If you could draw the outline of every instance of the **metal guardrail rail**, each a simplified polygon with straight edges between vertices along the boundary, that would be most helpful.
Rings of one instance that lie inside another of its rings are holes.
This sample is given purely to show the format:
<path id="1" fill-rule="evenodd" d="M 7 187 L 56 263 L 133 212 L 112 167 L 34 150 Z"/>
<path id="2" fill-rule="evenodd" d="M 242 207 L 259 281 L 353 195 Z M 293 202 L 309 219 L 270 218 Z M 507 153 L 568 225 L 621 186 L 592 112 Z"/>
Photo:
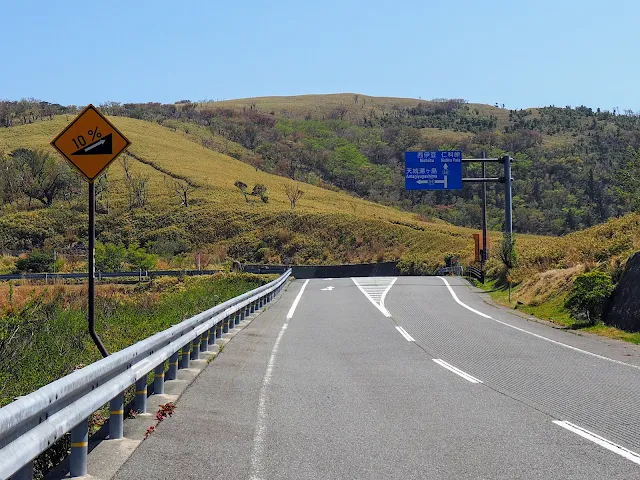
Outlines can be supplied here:
<path id="1" fill-rule="evenodd" d="M 451 274 L 459 276 L 463 276 L 464 271 L 464 267 L 460 266 L 455 266 L 451 267 L 443 267 L 439 268 L 436 272 L 436 275 L 444 275 Z"/>
<path id="2" fill-rule="evenodd" d="M 454 275 L 467 277 L 474 278 L 484 283 L 484 279 L 483 272 L 479 268 L 471 266 L 463 267 L 465 266 L 456 266 L 452 267 L 442 267 L 437 270 L 435 275 L 445 275 L 450 274 Z"/>
<path id="3" fill-rule="evenodd" d="M 147 278 L 161 276 L 182 276 L 211 275 L 224 270 L 157 270 L 153 271 L 143 270 L 138 271 L 118 272 L 96 272 L 95 277 L 98 280 L 105 278 L 130 277 Z M 43 280 L 68 279 L 88 279 L 89 273 L 77 273 L 29 273 L 0 275 L 0 281 L 17 280 L 29 279 L 30 280 Z M 283 269 L 281 272 L 273 272 L 276 273 L 282 273 Z"/>
<path id="4" fill-rule="evenodd" d="M 106 404 L 110 402 L 109 438 L 123 438 L 124 390 L 135 384 L 136 388 L 135 408 L 145 412 L 147 397 L 147 375 L 154 371 L 154 393 L 164 393 L 164 381 L 176 378 L 178 368 L 188 368 L 190 360 L 194 360 L 211 345 L 248 315 L 266 305 L 282 290 L 292 271 L 288 270 L 276 280 L 225 302 L 53 382 L 11 403 L 0 409 L 0 478 L 11 478 L 15 480 L 31 479 L 33 474 L 33 460 L 67 433 L 71 431 L 70 473 L 72 477 L 85 475 L 87 471 L 88 433 L 88 417 Z M 165 373 L 165 360 L 169 360 L 168 369 Z"/>

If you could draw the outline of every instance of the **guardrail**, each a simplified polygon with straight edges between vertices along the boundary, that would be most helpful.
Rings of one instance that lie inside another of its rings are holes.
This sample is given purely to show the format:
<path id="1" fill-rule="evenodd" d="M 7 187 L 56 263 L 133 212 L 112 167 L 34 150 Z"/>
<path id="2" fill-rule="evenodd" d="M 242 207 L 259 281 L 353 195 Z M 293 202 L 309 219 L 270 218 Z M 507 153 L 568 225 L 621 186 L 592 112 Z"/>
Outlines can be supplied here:
<path id="1" fill-rule="evenodd" d="M 464 271 L 464 267 L 460 266 L 455 266 L 451 267 L 443 267 L 439 268 L 436 272 L 436 275 L 445 275 L 450 274 L 454 275 L 463 276 Z"/>
<path id="2" fill-rule="evenodd" d="M 147 278 L 159 276 L 182 276 L 211 275 L 224 270 L 158 270 L 154 271 L 142 270 L 137 271 L 119 272 L 102 272 L 96 271 L 95 278 L 99 280 L 103 278 L 130 277 Z M 0 275 L 0 281 L 17 280 L 27 279 L 32 280 L 46 280 L 44 281 L 59 279 L 88 279 L 89 273 L 24 273 L 22 274 L 16 274 Z M 286 270 L 275 272 L 264 272 L 267 273 L 282 273 Z"/>
<path id="3" fill-rule="evenodd" d="M 474 278 L 484 283 L 484 277 L 483 273 L 479 268 L 471 266 L 464 267 L 462 266 L 456 266 L 452 267 L 442 267 L 437 270 L 435 275 L 445 275 L 450 274 L 454 275 L 467 277 Z"/>
<path id="4" fill-rule="evenodd" d="M 476 279 L 484 284 L 484 274 L 481 269 L 471 266 L 469 266 L 464 268 L 464 276 Z"/>
<path id="5" fill-rule="evenodd" d="M 284 288 L 292 270 L 288 270 L 276 280 L 212 308 L 53 382 L 28 395 L 22 397 L 0 409 L 0 478 L 11 477 L 15 480 L 31 479 L 33 474 L 33 460 L 67 433 L 71 431 L 70 474 L 73 478 L 87 473 L 88 433 L 88 417 L 106 404 L 110 402 L 109 438 L 123 438 L 124 390 L 135 384 L 136 388 L 135 409 L 143 412 L 146 410 L 148 373 L 154 372 L 154 393 L 164 393 L 164 380 L 176 379 L 178 368 L 188 368 L 190 360 L 199 359 L 199 352 L 203 352 L 248 315 L 266 305 Z M 165 374 L 165 360 L 169 360 L 168 369 Z"/>

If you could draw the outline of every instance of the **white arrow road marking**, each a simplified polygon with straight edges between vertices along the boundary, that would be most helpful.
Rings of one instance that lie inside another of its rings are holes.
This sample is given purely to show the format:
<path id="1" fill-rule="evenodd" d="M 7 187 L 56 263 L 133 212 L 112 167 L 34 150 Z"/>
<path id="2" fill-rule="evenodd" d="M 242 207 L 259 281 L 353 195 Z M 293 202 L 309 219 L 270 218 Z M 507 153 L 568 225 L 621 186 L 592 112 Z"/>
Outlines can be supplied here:
<path id="1" fill-rule="evenodd" d="M 96 143 L 85 148 L 84 151 L 87 152 L 91 150 L 96 147 L 105 143 L 105 140 L 101 140 L 97 142 Z"/>
<path id="2" fill-rule="evenodd" d="M 390 312 L 384 307 L 384 300 L 387 294 L 397 279 L 397 277 L 365 277 L 357 279 L 352 277 L 352 281 L 360 290 L 364 294 L 366 298 L 370 300 L 376 308 L 382 312 L 387 317 L 391 317 Z"/>
<path id="3" fill-rule="evenodd" d="M 324 291 L 331 291 L 335 288 L 332 286 L 329 286 L 320 290 Z"/>
<path id="4" fill-rule="evenodd" d="M 468 374 L 446 362 L 441 359 L 433 359 L 434 362 L 456 374 L 467 380 L 472 383 L 484 383 L 476 378 Z"/>
<path id="5" fill-rule="evenodd" d="M 415 342 L 415 339 L 410 335 L 406 331 L 403 327 L 397 326 L 395 327 L 398 331 L 406 340 L 411 342 Z"/>
<path id="6" fill-rule="evenodd" d="M 553 423 L 566 429 L 611 451 L 635 463 L 640 465 L 640 455 L 634 452 L 616 444 L 600 436 L 567 421 L 554 420 Z"/>

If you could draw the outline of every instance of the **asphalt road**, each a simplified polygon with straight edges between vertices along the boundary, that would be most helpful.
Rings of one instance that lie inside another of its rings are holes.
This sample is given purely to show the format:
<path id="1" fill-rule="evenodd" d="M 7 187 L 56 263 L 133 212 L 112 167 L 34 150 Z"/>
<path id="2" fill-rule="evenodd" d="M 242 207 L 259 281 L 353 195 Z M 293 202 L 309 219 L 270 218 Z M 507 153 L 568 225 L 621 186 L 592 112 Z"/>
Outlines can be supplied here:
<path id="1" fill-rule="evenodd" d="M 118 472 L 116 478 L 335 479 L 640 479 L 640 430 L 640 348 L 591 339 L 531 322 L 484 303 L 462 280 L 447 276 L 451 291 L 442 279 L 431 277 L 404 277 L 295 281 L 276 303 L 239 333 L 181 397 L 173 417 L 164 421 Z"/>

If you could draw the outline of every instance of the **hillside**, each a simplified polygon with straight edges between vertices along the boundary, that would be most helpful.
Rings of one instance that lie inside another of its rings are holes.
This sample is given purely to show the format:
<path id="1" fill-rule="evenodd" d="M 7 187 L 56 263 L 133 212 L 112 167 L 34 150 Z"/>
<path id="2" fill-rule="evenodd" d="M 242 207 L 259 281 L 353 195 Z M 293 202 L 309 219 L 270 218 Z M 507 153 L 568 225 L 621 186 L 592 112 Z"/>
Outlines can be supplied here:
<path id="1" fill-rule="evenodd" d="M 148 178 L 148 203 L 142 208 L 129 209 L 122 162 L 118 160 L 107 170 L 108 188 L 102 199 L 109 199 L 109 213 L 97 216 L 98 240 L 125 244 L 135 241 L 160 254 L 190 252 L 198 249 L 214 253 L 221 262 L 228 258 L 249 261 L 312 263 L 329 263 L 339 261 L 369 261 L 398 259 L 405 256 L 418 256 L 433 266 L 442 263 L 445 254 L 452 252 L 468 257 L 472 251 L 471 230 L 447 225 L 438 220 L 426 221 L 416 215 L 308 184 L 301 185 L 304 194 L 292 212 L 283 188 L 291 180 L 263 172 L 231 157 L 205 148 L 193 137 L 150 122 L 113 116 L 114 123 L 133 143 L 126 158 L 133 172 Z M 86 239 L 86 191 L 77 193 L 70 202 L 58 200 L 49 208 L 26 208 L 24 201 L 4 206 L 0 224 L 0 248 L 7 250 L 50 248 L 54 242 L 61 248 L 76 241 Z M 72 118 L 68 116 L 56 116 L 53 120 L 33 123 L 0 130 L 0 150 L 8 153 L 20 147 L 50 150 L 49 142 Z M 250 195 L 248 203 L 233 184 L 239 179 L 251 188 L 258 183 L 266 185 L 270 201 L 266 204 Z M 175 192 L 172 177 L 187 180 L 196 187 L 190 195 L 190 205 L 185 208 Z M 175 252 L 164 252 L 158 248 L 167 244 L 181 245 Z"/>
<path id="2" fill-rule="evenodd" d="M 466 186 L 461 192 L 418 192 L 413 211 L 403 211 L 339 191 L 337 185 L 348 191 L 359 188 L 348 180 L 354 175 L 379 177 L 376 195 L 367 195 L 387 204 L 401 187 L 395 180 L 384 179 L 384 173 L 395 169 L 377 163 L 377 156 L 361 157 L 367 140 L 394 158 L 415 142 L 473 145 L 483 133 L 432 127 L 358 125 L 339 119 L 325 119 L 338 107 L 346 118 L 365 107 L 374 110 L 379 122 L 393 122 L 389 116 L 417 122 L 415 112 L 401 111 L 418 102 L 435 111 L 423 118 L 447 123 L 461 116 L 460 110 L 498 123 L 509 122 L 503 129 L 511 131 L 517 122 L 539 122 L 525 126 L 550 129 L 549 109 L 534 109 L 527 114 L 457 101 L 422 101 L 345 94 L 325 96 L 273 97 L 198 104 L 103 105 L 117 126 L 134 142 L 126 158 L 133 173 L 148 178 L 148 203 L 142 208 L 130 208 L 121 159 L 108 170 L 109 212 L 98 215 L 99 240 L 120 243 L 137 242 L 152 251 L 168 256 L 201 250 L 213 252 L 214 261 L 233 259 L 276 262 L 319 263 L 412 259 L 434 266 L 442 263 L 445 254 L 456 254 L 468 263 L 472 255 L 471 233 L 478 230 L 449 226 L 437 217 L 463 221 L 468 210 L 478 215 L 476 186 Z M 521 264 L 515 276 L 524 278 L 533 272 L 585 263 L 612 262 L 636 248 L 637 229 L 631 216 L 561 238 L 518 235 Z M 23 202 L 4 206 L 0 234 L 3 249 L 17 250 L 68 244 L 85 238 L 83 217 L 86 207 L 82 192 L 69 199 L 55 202 L 53 207 L 27 210 Z M 552 168 L 557 181 L 545 170 L 540 173 L 554 186 L 546 190 L 517 180 L 514 184 L 514 223 L 517 227 L 530 213 L 531 205 L 526 195 L 540 194 L 551 210 L 569 211 L 566 205 L 579 204 L 577 193 L 562 197 L 572 174 L 554 159 L 536 167 Z M 0 152 L 8 153 L 19 147 L 39 148 L 49 152 L 48 142 L 74 117 L 71 112 L 61 115 L 24 117 L 24 124 L 0 130 Z M 489 225 L 498 231 L 502 214 L 502 185 L 490 187 L 489 213 L 496 217 Z M 249 193 L 257 183 L 268 188 L 268 204 L 251 195 L 246 198 L 234 185 L 238 179 L 248 185 Z M 293 212 L 283 189 L 294 182 L 305 192 Z M 175 180 L 192 184 L 186 209 L 175 190 Z M 558 148 L 571 138 L 557 132 L 543 137 L 549 148 Z M 513 151 L 517 161 L 513 171 L 535 170 L 535 162 Z M 399 136 L 386 148 L 374 135 L 389 128 Z M 343 182 L 321 174 L 331 164 Z M 293 168 L 293 179 L 267 172 Z M 309 172 L 313 151 L 324 160 Z M 587 115 L 583 111 L 560 109 L 565 116 Z M 622 232 L 609 226 L 620 222 L 628 222 Z M 604 192 L 605 186 L 587 182 L 587 187 Z M 617 115 L 615 121 L 633 122 L 633 117 Z M 500 233 L 493 233 L 494 248 L 499 244 Z M 411 207 L 399 197 L 398 206 Z M 511 133 L 500 133 L 496 138 L 510 137 Z M 612 120 L 612 114 L 598 113 Z"/>

